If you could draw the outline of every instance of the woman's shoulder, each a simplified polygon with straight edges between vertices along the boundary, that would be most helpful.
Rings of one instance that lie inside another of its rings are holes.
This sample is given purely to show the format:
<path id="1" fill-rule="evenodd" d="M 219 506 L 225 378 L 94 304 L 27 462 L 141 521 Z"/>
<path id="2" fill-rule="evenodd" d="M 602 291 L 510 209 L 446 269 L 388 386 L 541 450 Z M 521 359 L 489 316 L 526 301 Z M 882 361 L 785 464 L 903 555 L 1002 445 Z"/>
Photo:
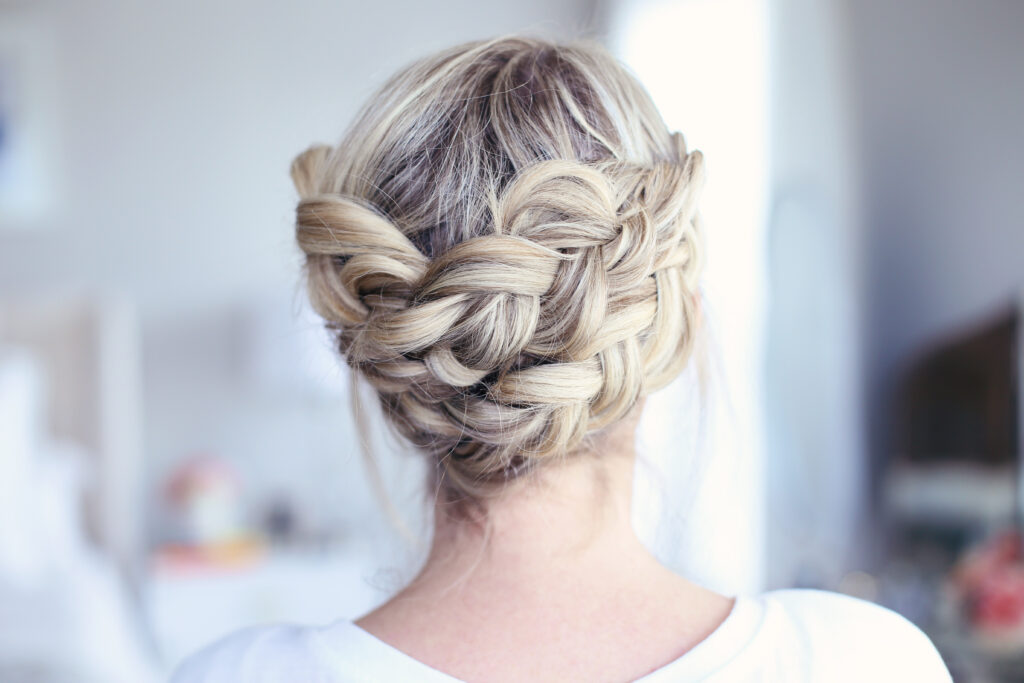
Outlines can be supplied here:
<path id="1" fill-rule="evenodd" d="M 239 681 L 254 682 L 289 680 L 320 681 L 337 680 L 329 674 L 316 642 L 316 628 L 296 625 L 272 625 L 246 628 L 224 637 L 193 654 L 178 666 L 171 679 L 171 683 L 223 683 Z"/>
<path id="2" fill-rule="evenodd" d="M 845 680 L 905 680 L 946 682 L 951 680 L 948 671 L 934 645 L 925 633 L 906 618 L 891 610 L 868 601 L 841 594 L 812 589 L 784 589 L 762 594 L 759 598 L 764 607 L 762 631 L 773 640 L 784 636 L 788 642 L 799 644 L 799 650 L 819 670 L 827 668 Z"/>
<path id="3" fill-rule="evenodd" d="M 410 680 L 446 683 L 456 680 L 429 668 L 378 640 L 346 618 L 321 626 L 278 625 L 247 628 L 216 641 L 185 660 L 174 673 L 170 683 L 278 683 L 282 681 L 301 681 L 305 683 L 375 683 L 382 680 Z"/>
<path id="4" fill-rule="evenodd" d="M 878 604 L 844 594 L 814 589 L 783 589 L 763 593 L 760 597 L 766 608 L 766 618 L 784 620 L 795 627 L 833 636 L 846 634 L 852 637 L 870 633 L 890 636 L 899 640 L 923 641 L 931 645 L 924 633 L 915 625 L 903 616 Z"/>
<path id="5" fill-rule="evenodd" d="M 934 646 L 921 630 L 899 614 L 878 605 L 841 594 L 805 589 L 776 590 L 739 602 L 731 640 L 747 642 L 720 673 L 728 680 L 747 680 L 741 673 L 748 671 L 750 680 L 908 681 L 947 683 L 952 679 Z M 286 680 L 324 682 L 381 680 L 384 672 L 406 679 L 453 680 L 405 657 L 399 657 L 349 622 L 339 622 L 326 628 L 285 625 L 249 628 L 219 640 L 187 659 L 177 670 L 171 683 L 219 683 L 241 681 L 256 683 Z"/>

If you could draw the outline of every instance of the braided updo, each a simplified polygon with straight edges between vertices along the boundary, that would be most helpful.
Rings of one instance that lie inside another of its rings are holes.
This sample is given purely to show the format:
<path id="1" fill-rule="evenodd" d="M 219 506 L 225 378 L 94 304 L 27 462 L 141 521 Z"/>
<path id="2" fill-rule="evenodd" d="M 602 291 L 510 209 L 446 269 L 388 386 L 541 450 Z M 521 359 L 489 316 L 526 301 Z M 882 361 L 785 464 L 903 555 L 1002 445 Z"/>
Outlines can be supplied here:
<path id="1" fill-rule="evenodd" d="M 297 210 L 297 240 L 305 255 L 310 301 L 336 336 L 338 349 L 355 373 L 369 381 L 397 429 L 432 460 L 441 490 L 452 500 L 479 500 L 500 484 L 578 448 L 585 436 L 624 417 L 642 396 L 670 382 L 688 361 L 697 325 L 700 248 L 696 202 L 704 171 L 700 152 L 687 152 L 681 135 L 669 132 L 643 87 L 602 48 L 589 44 L 560 45 L 519 37 L 466 44 L 418 62 L 398 73 L 371 99 L 339 147 L 314 146 L 296 158 L 291 172 L 301 198 Z"/>

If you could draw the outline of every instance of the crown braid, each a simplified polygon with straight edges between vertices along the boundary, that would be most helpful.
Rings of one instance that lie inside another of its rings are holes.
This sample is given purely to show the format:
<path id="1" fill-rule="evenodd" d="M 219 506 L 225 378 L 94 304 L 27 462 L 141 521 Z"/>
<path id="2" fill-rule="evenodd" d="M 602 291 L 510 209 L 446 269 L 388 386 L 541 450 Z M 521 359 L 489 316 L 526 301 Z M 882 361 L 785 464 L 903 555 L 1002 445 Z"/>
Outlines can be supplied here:
<path id="1" fill-rule="evenodd" d="M 639 398 L 671 381 L 688 361 L 697 325 L 696 289 L 700 268 L 700 234 L 696 203 L 704 172 L 701 153 L 687 151 L 681 134 L 668 134 L 642 89 L 608 56 L 593 46 L 562 47 L 525 39 L 506 39 L 460 47 L 416 65 L 392 79 L 339 148 L 314 146 L 296 158 L 291 171 L 298 192 L 297 241 L 305 254 L 310 301 L 336 335 L 338 349 L 352 369 L 371 383 L 396 428 L 433 461 L 441 485 L 451 499 L 479 499 L 496 485 L 577 448 L 585 436 L 627 415 Z"/>

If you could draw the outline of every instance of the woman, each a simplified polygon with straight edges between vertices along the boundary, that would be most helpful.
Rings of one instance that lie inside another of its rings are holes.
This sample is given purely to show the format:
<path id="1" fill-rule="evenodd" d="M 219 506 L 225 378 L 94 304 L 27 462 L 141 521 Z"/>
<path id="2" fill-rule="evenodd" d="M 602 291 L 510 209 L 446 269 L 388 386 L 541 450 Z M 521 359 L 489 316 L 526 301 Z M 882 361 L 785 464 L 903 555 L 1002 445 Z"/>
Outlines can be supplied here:
<path id="1" fill-rule="evenodd" d="M 244 631 L 196 655 L 179 672 L 177 681 L 867 681 L 948 681 L 948 672 L 923 633 L 893 612 L 851 598 L 815 591 L 779 591 L 755 597 L 721 596 L 666 570 L 644 549 L 632 530 L 629 517 L 636 427 L 645 396 L 674 379 L 686 364 L 701 330 L 698 282 L 702 248 L 696 202 L 703 174 L 702 156 L 668 130 L 642 87 L 599 46 L 561 45 L 526 38 L 505 38 L 449 49 L 400 71 L 373 97 L 338 148 L 314 147 L 296 158 L 291 172 L 299 192 L 297 239 L 306 256 L 309 295 L 351 369 L 375 389 L 388 420 L 429 460 L 436 497 L 434 538 L 428 559 L 415 579 L 387 603 L 359 619 L 321 627 L 271 627 Z"/>

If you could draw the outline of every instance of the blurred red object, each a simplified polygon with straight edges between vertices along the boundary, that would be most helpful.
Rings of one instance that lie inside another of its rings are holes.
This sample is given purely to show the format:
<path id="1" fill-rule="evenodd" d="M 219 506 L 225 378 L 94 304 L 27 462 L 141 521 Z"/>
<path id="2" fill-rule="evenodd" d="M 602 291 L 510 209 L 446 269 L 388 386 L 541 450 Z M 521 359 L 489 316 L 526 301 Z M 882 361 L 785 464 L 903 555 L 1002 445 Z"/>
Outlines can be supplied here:
<path id="1" fill-rule="evenodd" d="M 954 588 L 959 597 L 969 623 L 980 635 L 1013 640 L 1024 649 L 1024 555 L 1024 544 L 1020 532 L 1014 530 L 1000 533 L 966 554 L 956 567 L 951 577 Z"/>
<path id="2" fill-rule="evenodd" d="M 201 494 L 211 489 L 224 490 L 235 492 L 240 489 L 240 478 L 232 467 L 225 462 L 210 455 L 202 454 L 190 457 L 173 471 L 165 487 L 165 491 L 169 500 L 177 504 L 186 504 L 193 495 Z"/>
<path id="3" fill-rule="evenodd" d="M 239 541 L 248 539 L 254 535 L 244 522 L 242 479 L 237 472 L 228 462 L 209 455 L 201 454 L 188 459 L 172 471 L 165 485 L 165 494 L 174 530 L 173 538 L 177 544 L 194 547 L 205 552 L 211 548 L 232 547 Z"/>

